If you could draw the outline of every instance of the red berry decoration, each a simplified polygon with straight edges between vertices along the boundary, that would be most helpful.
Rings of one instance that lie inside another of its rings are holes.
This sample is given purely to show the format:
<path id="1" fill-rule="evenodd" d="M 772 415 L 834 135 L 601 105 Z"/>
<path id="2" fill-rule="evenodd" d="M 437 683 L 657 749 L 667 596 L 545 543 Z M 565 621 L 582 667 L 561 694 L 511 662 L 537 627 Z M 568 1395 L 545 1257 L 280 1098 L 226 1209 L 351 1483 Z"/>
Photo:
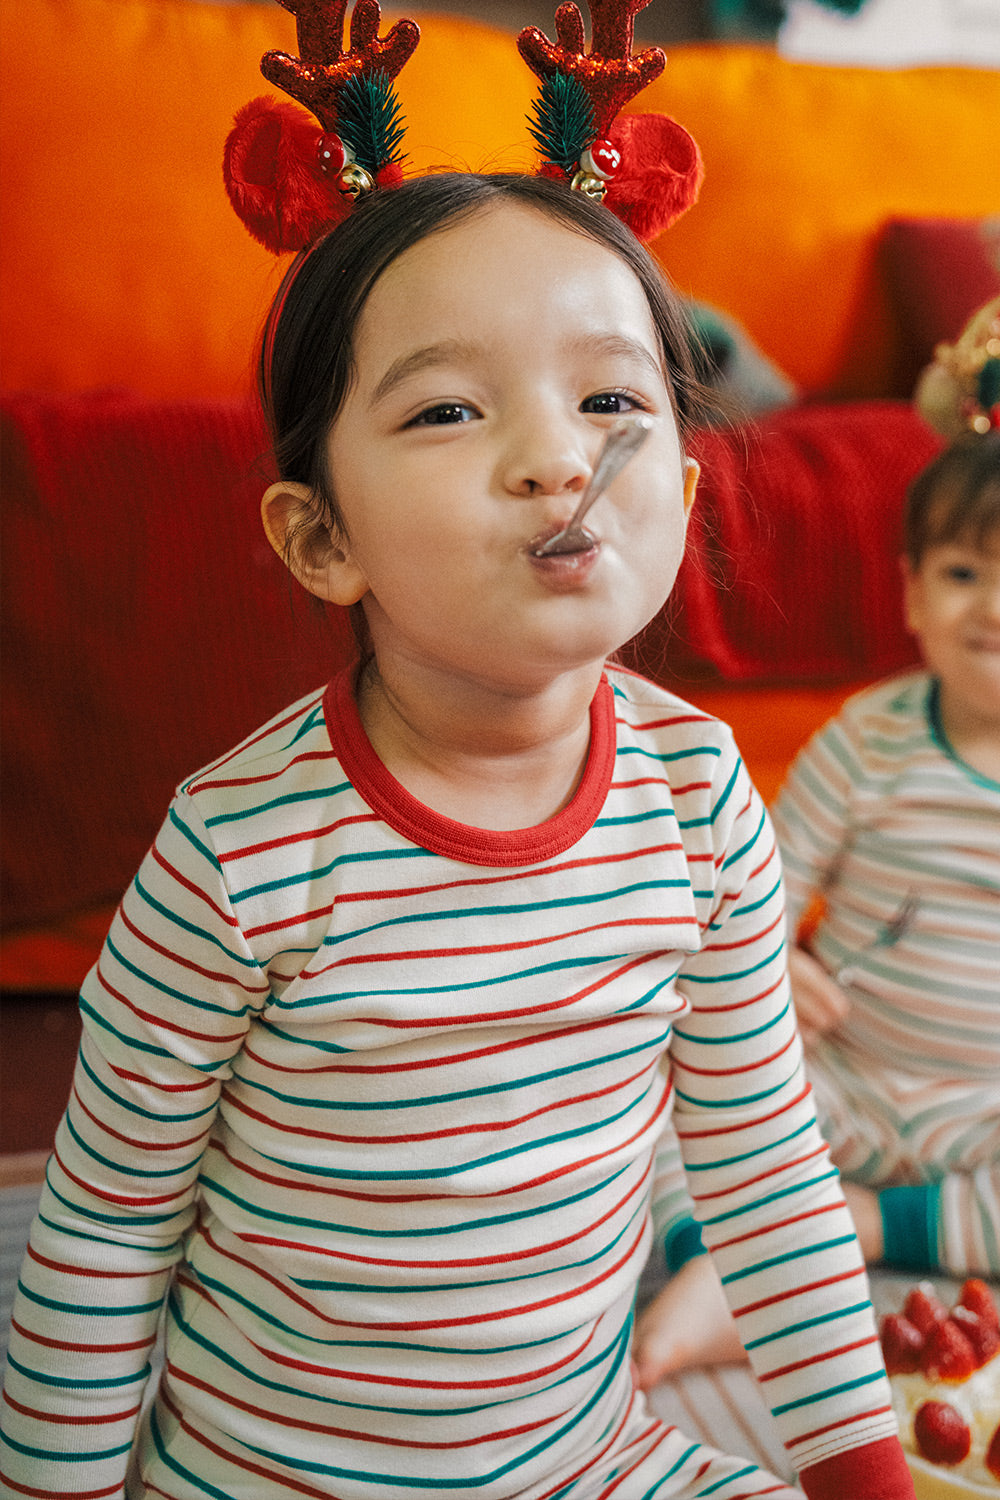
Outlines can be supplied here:
<path id="1" fill-rule="evenodd" d="M 921 1283 L 909 1293 L 903 1308 L 903 1314 L 925 1337 L 936 1323 L 947 1317 L 947 1310 L 942 1302 L 938 1299 L 929 1283 Z"/>
<path id="2" fill-rule="evenodd" d="M 977 1314 L 984 1323 L 1000 1333 L 1000 1315 L 989 1287 L 979 1278 L 970 1278 L 963 1284 L 958 1301 L 961 1306 Z"/>
<path id="3" fill-rule="evenodd" d="M 931 1462 L 950 1466 L 960 1463 L 969 1454 L 972 1437 L 970 1428 L 958 1411 L 949 1403 L 937 1401 L 928 1401 L 919 1406 L 914 1419 L 914 1436 L 920 1453 Z"/>
<path id="4" fill-rule="evenodd" d="M 325 132 L 320 136 L 317 146 L 317 159 L 322 170 L 331 177 L 338 177 L 347 162 L 347 152 L 344 142 L 337 134 L 330 132 Z"/>
<path id="5" fill-rule="evenodd" d="M 581 168 L 603 180 L 608 180 L 614 176 L 621 163 L 621 154 L 611 141 L 606 139 L 597 139 L 581 154 Z"/>
<path id="6" fill-rule="evenodd" d="M 888 1375 L 912 1373 L 919 1369 L 924 1340 L 920 1332 L 910 1320 L 901 1314 L 888 1314 L 883 1318 L 881 1332 L 881 1348 Z"/>
<path id="7" fill-rule="evenodd" d="M 961 1330 L 968 1340 L 973 1350 L 977 1368 L 984 1366 L 1000 1349 L 1000 1332 L 991 1324 L 986 1323 L 980 1315 L 959 1303 L 952 1311 L 951 1319 Z"/>
<path id="8" fill-rule="evenodd" d="M 963 1383 L 978 1367 L 971 1343 L 962 1330 L 952 1319 L 946 1317 L 933 1325 L 926 1336 L 919 1366 L 929 1379 Z"/>
<path id="9" fill-rule="evenodd" d="M 984 1461 L 987 1469 L 995 1478 L 1000 1479 L 1000 1426 L 999 1424 L 988 1446 Z"/>

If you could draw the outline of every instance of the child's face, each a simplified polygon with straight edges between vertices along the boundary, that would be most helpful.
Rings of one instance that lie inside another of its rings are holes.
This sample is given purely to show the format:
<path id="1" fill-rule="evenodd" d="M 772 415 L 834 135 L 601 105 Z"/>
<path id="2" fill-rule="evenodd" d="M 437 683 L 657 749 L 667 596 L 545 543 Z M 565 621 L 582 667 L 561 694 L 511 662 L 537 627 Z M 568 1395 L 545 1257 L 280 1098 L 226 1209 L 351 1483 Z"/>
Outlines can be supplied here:
<path id="1" fill-rule="evenodd" d="M 926 549 L 918 565 L 904 564 L 907 623 L 918 638 L 928 668 L 940 679 L 945 699 L 975 715 L 978 720 L 992 719 L 1000 730 L 1000 535 L 995 535 L 982 547 L 960 540 L 933 544 Z"/>
<path id="2" fill-rule="evenodd" d="M 611 251 L 527 208 L 505 203 L 429 237 L 399 257 L 376 283 L 355 330 L 356 379 L 328 438 L 329 480 L 347 532 L 342 551 L 331 559 L 326 593 L 342 603 L 363 598 L 376 653 L 401 652 L 403 659 L 510 688 L 539 685 L 562 672 L 603 659 L 651 619 L 671 589 L 680 559 L 697 467 L 684 465 L 648 303 L 637 277 Z M 628 411 L 648 411 L 656 420 L 650 439 L 587 516 L 598 546 L 583 554 L 539 560 L 531 549 L 569 520 L 613 417 Z"/>

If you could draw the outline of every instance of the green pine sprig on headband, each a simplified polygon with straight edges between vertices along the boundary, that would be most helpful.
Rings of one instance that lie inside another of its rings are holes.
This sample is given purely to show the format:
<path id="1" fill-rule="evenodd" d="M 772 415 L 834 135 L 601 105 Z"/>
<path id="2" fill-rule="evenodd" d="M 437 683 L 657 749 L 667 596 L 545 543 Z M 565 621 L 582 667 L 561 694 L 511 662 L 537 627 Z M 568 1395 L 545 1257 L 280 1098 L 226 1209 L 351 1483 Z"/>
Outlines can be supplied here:
<path id="1" fill-rule="evenodd" d="M 543 160 L 554 163 L 570 176 L 577 170 L 581 155 L 594 138 L 595 132 L 594 112 L 588 96 L 576 78 L 565 74 L 553 73 L 543 79 L 528 122 L 529 130 L 539 148 Z"/>
<path id="2" fill-rule="evenodd" d="M 392 78 L 382 71 L 367 75 L 358 74 L 342 86 L 338 98 L 339 109 L 337 127 L 340 137 L 353 153 L 357 163 L 374 177 L 385 164 L 401 160 L 403 154 L 399 148 L 406 131 Z"/>

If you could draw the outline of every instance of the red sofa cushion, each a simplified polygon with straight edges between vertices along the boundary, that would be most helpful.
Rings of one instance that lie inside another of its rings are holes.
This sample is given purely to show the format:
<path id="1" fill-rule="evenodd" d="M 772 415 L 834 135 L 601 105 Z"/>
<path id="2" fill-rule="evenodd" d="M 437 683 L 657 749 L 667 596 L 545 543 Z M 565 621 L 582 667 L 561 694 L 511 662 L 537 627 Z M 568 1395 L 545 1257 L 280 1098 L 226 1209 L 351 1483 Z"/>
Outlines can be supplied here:
<path id="1" fill-rule="evenodd" d="M 154 403 L 122 394 L 5 397 L 0 414 L 5 456 L 3 534 L 5 667 L 2 705 L 3 841 L 3 925 L 43 921 L 120 895 L 142 858 L 177 782 L 296 697 L 323 683 L 351 649 L 344 616 L 324 617 L 296 587 L 264 538 L 257 507 L 268 477 L 259 457 L 267 449 L 262 427 L 250 402 Z"/>
<path id="2" fill-rule="evenodd" d="M 691 448 L 703 466 L 684 558 L 671 604 L 624 654 L 631 665 L 662 680 L 703 682 L 714 677 L 753 685 L 871 679 L 914 663 L 917 651 L 904 626 L 899 562 L 903 503 L 907 484 L 940 450 L 941 444 L 905 401 L 805 405 L 774 413 L 755 425 L 699 433 Z"/>
<path id="3" fill-rule="evenodd" d="M 880 248 L 885 277 L 894 308 L 899 335 L 899 363 L 895 376 L 901 389 L 911 390 L 939 342 L 954 342 L 973 313 L 1000 292 L 1000 216 L 988 220 L 896 219 L 887 224 Z"/>

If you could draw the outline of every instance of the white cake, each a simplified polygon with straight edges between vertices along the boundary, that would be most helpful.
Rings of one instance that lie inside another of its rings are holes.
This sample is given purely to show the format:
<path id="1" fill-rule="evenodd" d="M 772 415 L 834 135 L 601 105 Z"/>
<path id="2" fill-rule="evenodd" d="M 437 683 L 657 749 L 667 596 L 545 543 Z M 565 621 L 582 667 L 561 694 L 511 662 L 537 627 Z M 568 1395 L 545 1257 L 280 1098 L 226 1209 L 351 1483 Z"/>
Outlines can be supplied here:
<path id="1" fill-rule="evenodd" d="M 911 1292 L 901 1312 L 882 1319 L 882 1342 L 902 1442 L 910 1464 L 918 1500 L 960 1500 L 960 1496 L 1000 1500 L 1000 1317 L 988 1288 L 981 1281 L 967 1281 L 950 1312 L 938 1300 L 927 1282 Z M 956 1460 L 955 1455 L 965 1444 L 967 1434 L 968 1452 Z M 944 1403 L 948 1410 L 926 1403 Z"/>

